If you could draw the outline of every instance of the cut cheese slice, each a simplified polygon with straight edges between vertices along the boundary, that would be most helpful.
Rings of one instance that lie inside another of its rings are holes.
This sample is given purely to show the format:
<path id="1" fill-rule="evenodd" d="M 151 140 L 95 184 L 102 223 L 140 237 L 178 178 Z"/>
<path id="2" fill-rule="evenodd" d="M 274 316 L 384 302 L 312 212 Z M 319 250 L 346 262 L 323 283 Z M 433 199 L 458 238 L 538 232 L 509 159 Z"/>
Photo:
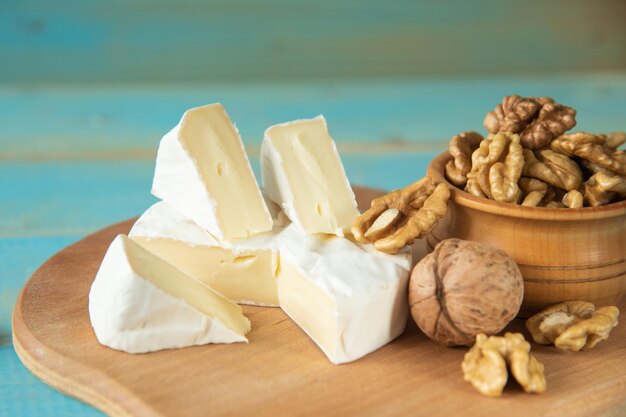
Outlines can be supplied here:
<path id="1" fill-rule="evenodd" d="M 404 331 L 408 314 L 407 285 L 412 256 L 408 251 L 395 255 L 388 255 L 376 251 L 369 245 L 360 245 L 342 237 L 303 234 L 295 225 L 289 225 L 280 234 L 280 265 L 278 283 L 278 294 L 280 306 L 316 343 L 332 363 L 339 364 L 353 361 L 385 345 Z"/>
<path id="2" fill-rule="evenodd" d="M 212 104 L 188 110 L 183 116 L 178 125 L 163 137 L 159 146 L 152 189 L 153 194 L 168 203 L 219 239 L 228 239 L 245 238 L 257 233 L 272 230 L 272 219 L 263 199 L 246 154 L 239 134 L 221 104 Z"/>
<path id="3" fill-rule="evenodd" d="M 89 312 L 92 326 L 99 342 L 106 346 L 131 353 L 139 353 L 211 343 L 247 342 L 245 335 L 250 329 L 250 322 L 242 313 L 241 308 L 206 285 L 190 277 L 123 235 L 118 235 L 110 245 L 90 290 L 89 299 Z"/>
<path id="4" fill-rule="evenodd" d="M 334 234 L 342 236 L 349 231 L 355 218 L 359 215 L 357 204 L 340 159 L 334 142 L 329 133 L 323 115 L 309 120 L 299 120 L 270 127 L 265 132 L 261 153 L 262 176 L 265 189 L 270 199 L 280 205 L 287 216 L 304 231 L 310 234 L 319 233 Z"/>
<path id="5" fill-rule="evenodd" d="M 136 222 L 129 234 L 132 239 L 150 251 L 169 262 L 188 275 L 206 284 L 234 302 L 254 305 L 277 306 L 278 302 L 276 281 L 278 264 L 278 253 L 272 242 L 277 231 L 258 234 L 248 239 L 237 241 L 217 241 L 207 232 L 163 201 L 155 204 L 146 211 Z M 280 228 L 280 222 L 276 220 L 276 228 Z"/>

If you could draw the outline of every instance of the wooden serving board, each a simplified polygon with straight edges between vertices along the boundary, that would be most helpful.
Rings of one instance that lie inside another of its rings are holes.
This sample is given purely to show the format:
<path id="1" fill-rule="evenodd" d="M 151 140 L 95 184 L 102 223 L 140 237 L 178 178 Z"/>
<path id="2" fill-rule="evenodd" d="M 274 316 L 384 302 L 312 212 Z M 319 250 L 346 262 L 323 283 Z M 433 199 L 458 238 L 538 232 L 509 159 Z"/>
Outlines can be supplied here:
<path id="1" fill-rule="evenodd" d="M 463 381 L 460 367 L 466 348 L 447 348 L 431 341 L 418 330 L 411 320 L 404 334 L 386 346 L 353 363 L 337 366 L 330 363 L 310 339 L 278 308 L 244 307 L 244 313 L 253 321 L 248 344 L 210 345 L 138 355 L 125 354 L 99 345 L 91 328 L 88 315 L 88 291 L 108 245 L 117 234 L 128 232 L 133 223 L 133 219 L 104 229 L 72 245 L 53 256 L 36 271 L 23 289 L 15 307 L 13 318 L 13 338 L 16 351 L 25 366 L 46 383 L 113 416 L 213 416 L 238 415 L 272 416 L 283 415 L 312 416 L 421 416 L 450 415 L 477 416 L 493 415 L 520 416 L 626 416 L 626 325 L 617 326 L 609 341 L 588 352 L 564 353 L 553 348 L 533 345 L 533 352 L 545 366 L 549 390 L 543 395 L 525 394 L 515 382 L 509 382 L 502 397 L 497 399 L 484 397 Z M 368 202 L 377 192 L 361 188 L 357 193 L 361 203 Z M 521 331 L 524 323 L 515 319 L 508 330 Z"/>

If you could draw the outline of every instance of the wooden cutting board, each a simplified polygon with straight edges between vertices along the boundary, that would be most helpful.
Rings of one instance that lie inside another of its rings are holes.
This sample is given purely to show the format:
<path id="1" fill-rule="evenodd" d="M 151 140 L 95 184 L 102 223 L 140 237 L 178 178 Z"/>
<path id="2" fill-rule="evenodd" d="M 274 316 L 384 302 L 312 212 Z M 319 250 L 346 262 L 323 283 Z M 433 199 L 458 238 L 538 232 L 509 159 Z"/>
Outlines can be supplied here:
<path id="1" fill-rule="evenodd" d="M 337 366 L 330 363 L 310 339 L 278 308 L 244 307 L 244 313 L 253 321 L 248 344 L 210 345 L 138 355 L 131 355 L 106 348 L 98 344 L 88 318 L 88 291 L 108 245 L 117 234 L 128 232 L 133 223 L 133 219 L 104 229 L 72 245 L 53 256 L 36 271 L 23 289 L 15 307 L 13 318 L 13 338 L 16 351 L 25 366 L 46 383 L 113 416 L 213 416 L 238 415 L 272 416 L 283 415 L 312 416 L 421 416 L 450 415 L 477 416 L 493 415 L 520 416 L 626 416 L 626 326 L 622 324 L 615 329 L 609 341 L 588 352 L 564 353 L 553 348 L 533 345 L 533 352 L 545 366 L 549 390 L 543 395 L 525 394 L 517 384 L 510 381 L 502 397 L 497 399 L 482 396 L 463 380 L 460 366 L 466 348 L 447 348 L 427 339 L 411 321 L 403 335 L 386 346 L 353 363 Z M 357 192 L 360 203 L 367 203 L 378 192 L 360 188 Z M 521 331 L 524 323 L 515 319 L 508 330 Z"/>

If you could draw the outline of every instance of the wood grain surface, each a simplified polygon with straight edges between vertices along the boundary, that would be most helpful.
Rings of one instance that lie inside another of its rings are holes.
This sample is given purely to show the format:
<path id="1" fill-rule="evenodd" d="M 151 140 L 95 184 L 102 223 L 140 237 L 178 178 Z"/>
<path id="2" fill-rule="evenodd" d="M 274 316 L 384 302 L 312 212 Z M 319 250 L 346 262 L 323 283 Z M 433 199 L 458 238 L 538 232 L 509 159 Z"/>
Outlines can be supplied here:
<path id="1" fill-rule="evenodd" d="M 626 414 L 626 332 L 622 324 L 615 329 L 609 341 L 588 352 L 564 353 L 552 348 L 533 345 L 533 352 L 545 365 L 549 391 L 543 395 L 525 394 L 518 385 L 510 381 L 501 399 L 484 398 L 462 379 L 460 364 L 466 349 L 447 348 L 430 341 L 410 322 L 404 334 L 386 346 L 353 363 L 337 366 L 331 364 L 308 337 L 278 308 L 243 307 L 253 324 L 249 344 L 200 346 L 141 355 L 131 355 L 106 348 L 97 343 L 89 322 L 87 310 L 89 288 L 109 243 L 119 233 L 126 233 L 133 224 L 133 218 L 93 234 L 56 254 L 36 271 L 23 289 L 14 310 L 13 323 L 14 346 L 21 360 L 34 374 L 53 387 L 95 406 L 112 416 L 300 415 L 361 415 L 365 416 L 444 415 L 480 416 L 501 414 L 504 409 L 507 416 L 620 416 Z M 377 194 L 371 191 L 358 192 L 362 203 Z M 523 323 L 514 320 L 508 330 L 520 331 Z"/>
<path id="2" fill-rule="evenodd" d="M 0 65 L 0 81 L 11 83 L 111 83 L 198 82 L 236 80 L 350 78 L 434 75 L 520 74 L 625 69 L 626 61 L 623 46 L 626 39 L 626 28 L 623 24 L 626 4 L 619 0 L 494 1 L 490 0 L 435 2 L 424 0 L 398 0 L 391 2 L 372 0 L 320 0 L 313 2 L 302 0 L 190 0 L 170 1 L 110 0 L 106 2 L 88 2 L 32 0 L 28 1 L 6 0 L 0 3 L 0 54 L 9 65 Z"/>
<path id="3" fill-rule="evenodd" d="M 450 138 L 461 131 L 474 130 L 485 133 L 483 119 L 505 95 L 549 96 L 578 110 L 576 131 L 610 132 L 624 129 L 623 116 L 626 110 L 626 71 L 612 73 L 548 74 L 544 76 L 453 78 L 424 79 L 328 80 L 319 81 L 186 84 L 138 86 L 115 85 L 111 86 L 94 84 L 84 88 L 50 85 L 27 88 L 16 86 L 0 86 L 0 161 L 53 162 L 154 161 L 159 139 L 177 123 L 186 109 L 213 102 L 222 102 L 239 129 L 250 156 L 258 155 L 265 128 L 277 123 L 324 114 L 343 158 L 347 154 L 379 155 L 383 153 L 428 152 L 438 153 L 445 149 Z"/>

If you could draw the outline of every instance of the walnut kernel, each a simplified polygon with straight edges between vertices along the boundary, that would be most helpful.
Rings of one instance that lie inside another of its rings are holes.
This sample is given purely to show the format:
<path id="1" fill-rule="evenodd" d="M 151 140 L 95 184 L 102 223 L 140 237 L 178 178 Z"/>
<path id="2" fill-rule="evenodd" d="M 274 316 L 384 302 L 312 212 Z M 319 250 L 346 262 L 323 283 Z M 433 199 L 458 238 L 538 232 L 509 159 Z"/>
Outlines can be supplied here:
<path id="1" fill-rule="evenodd" d="M 505 132 L 519 133 L 522 146 L 529 149 L 537 149 L 547 146 L 551 140 L 567 131 L 576 125 L 576 111 L 569 107 L 556 103 L 550 97 L 529 98 L 512 95 L 504 98 L 502 103 L 485 117 L 484 124 L 490 133 Z"/>
<path id="2" fill-rule="evenodd" d="M 488 337 L 484 334 L 478 334 L 474 346 L 466 353 L 462 366 L 465 381 L 469 382 L 480 392 L 485 395 L 495 397 L 500 396 L 506 384 L 508 378 L 507 369 L 508 364 L 513 376 L 526 392 L 533 393 L 542 393 L 546 391 L 547 386 L 544 373 L 544 367 L 530 352 L 530 345 L 520 333 L 505 333 L 504 337 L 493 336 Z"/>
<path id="3" fill-rule="evenodd" d="M 523 175 L 541 180 L 551 185 L 568 191 L 579 188 L 582 182 L 582 172 L 576 163 L 567 156 L 548 150 L 541 150 L 536 153 L 528 149 L 524 149 L 524 156 L 525 163 L 522 171 Z"/>
<path id="4" fill-rule="evenodd" d="M 575 156 L 595 164 L 601 167 L 620 175 L 626 175 L 626 153 L 606 146 L 607 136 L 592 134 L 584 132 L 577 132 L 572 134 L 562 135 L 551 142 L 550 147 L 553 151 L 558 152 L 571 157 Z"/>
<path id="5" fill-rule="evenodd" d="M 578 351 L 582 349 L 592 349 L 599 341 L 608 339 L 611 330 L 618 324 L 619 309 L 613 306 L 605 307 L 595 310 L 595 306 L 591 303 L 583 301 L 568 301 L 551 306 L 529 318 L 526 322 L 526 326 L 536 343 L 543 344 L 554 344 L 558 349 Z"/>
<path id="6" fill-rule="evenodd" d="M 444 184 L 435 185 L 430 178 L 426 177 L 402 189 L 393 191 L 381 197 L 372 200 L 370 209 L 355 219 L 352 228 L 352 233 L 357 241 L 363 243 L 373 243 L 377 250 L 388 253 L 396 253 L 406 246 L 412 244 L 414 240 L 429 233 L 441 218 L 445 216 L 450 193 L 448 186 Z M 385 216 L 379 222 L 380 216 Z M 396 209 L 397 213 L 392 209 Z"/>
<path id="7" fill-rule="evenodd" d="M 496 201 L 512 203 L 520 200 L 521 194 L 517 183 L 521 174 L 524 163 L 522 149 L 519 143 L 519 136 L 511 133 L 498 133 L 483 140 L 478 148 L 472 155 L 472 168 L 467 177 L 466 191 L 480 197 L 487 197 Z"/>
<path id="8" fill-rule="evenodd" d="M 445 172 L 447 179 L 456 186 L 463 187 L 467 181 L 467 175 L 470 171 L 472 166 L 471 159 L 472 154 L 479 146 L 484 137 L 477 132 L 469 131 L 454 136 L 450 141 L 448 150 L 452 158 L 446 165 Z"/>

